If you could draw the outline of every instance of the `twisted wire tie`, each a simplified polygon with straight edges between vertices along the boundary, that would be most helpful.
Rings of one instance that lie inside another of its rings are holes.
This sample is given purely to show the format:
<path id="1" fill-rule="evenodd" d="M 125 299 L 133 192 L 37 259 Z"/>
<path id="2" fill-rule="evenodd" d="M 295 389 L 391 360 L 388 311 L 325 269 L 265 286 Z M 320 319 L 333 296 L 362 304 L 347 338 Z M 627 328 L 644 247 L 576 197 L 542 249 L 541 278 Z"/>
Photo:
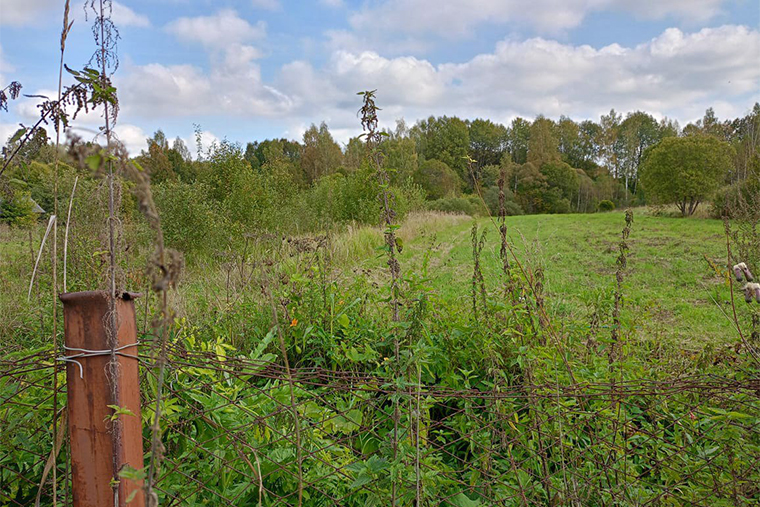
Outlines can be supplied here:
<path id="1" fill-rule="evenodd" d="M 64 346 L 62 347 L 67 351 L 81 352 L 77 354 L 59 357 L 55 360 L 66 362 L 70 362 L 74 363 L 79 367 L 80 379 L 83 379 L 83 365 L 77 360 L 84 358 L 111 355 L 111 354 L 134 359 L 139 359 L 136 355 L 126 354 L 120 351 L 132 347 L 136 347 L 140 345 L 140 342 L 124 345 L 113 349 L 93 350 Z"/>

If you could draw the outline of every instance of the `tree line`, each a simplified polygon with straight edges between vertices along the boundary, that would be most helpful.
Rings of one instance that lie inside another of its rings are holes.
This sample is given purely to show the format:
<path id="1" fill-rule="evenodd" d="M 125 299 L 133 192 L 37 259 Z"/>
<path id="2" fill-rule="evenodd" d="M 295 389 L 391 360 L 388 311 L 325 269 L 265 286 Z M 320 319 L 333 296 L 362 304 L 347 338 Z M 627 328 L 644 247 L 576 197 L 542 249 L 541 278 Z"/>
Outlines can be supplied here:
<path id="1" fill-rule="evenodd" d="M 682 128 L 678 122 L 639 111 L 624 116 L 612 110 L 597 121 L 575 121 L 563 115 L 556 121 L 540 115 L 531 121 L 518 117 L 507 126 L 485 119 L 468 120 L 449 116 L 429 117 L 409 126 L 401 119 L 393 129 L 385 129 L 380 147 L 384 169 L 388 172 L 399 215 L 418 208 L 473 214 L 497 213 L 500 178 L 504 184 L 507 214 L 589 212 L 624 206 L 675 203 L 684 215 L 692 214 L 703 201 L 712 200 L 724 209 L 729 196 L 760 194 L 760 103 L 745 116 L 720 121 L 710 107 L 701 119 Z M 200 129 L 196 132 L 197 154 L 194 158 L 182 139 L 169 140 L 160 129 L 147 140 L 147 148 L 134 158 L 151 176 L 160 206 L 179 228 L 171 237 L 209 229 L 208 224 L 245 231 L 255 228 L 295 231 L 319 229 L 334 223 L 373 223 L 378 217 L 377 185 L 366 161 L 366 145 L 359 136 L 340 146 L 325 123 L 308 127 L 301 140 L 269 139 L 243 144 L 220 140 L 204 150 L 200 143 Z M 45 181 L 54 150 L 43 133 L 25 147 L 2 181 L 2 217 L 7 222 L 29 214 L 29 197 L 45 209 L 51 209 L 52 192 Z M 12 152 L 18 139 L 10 138 L 3 153 Z M 212 234 L 189 240 L 208 241 Z"/>

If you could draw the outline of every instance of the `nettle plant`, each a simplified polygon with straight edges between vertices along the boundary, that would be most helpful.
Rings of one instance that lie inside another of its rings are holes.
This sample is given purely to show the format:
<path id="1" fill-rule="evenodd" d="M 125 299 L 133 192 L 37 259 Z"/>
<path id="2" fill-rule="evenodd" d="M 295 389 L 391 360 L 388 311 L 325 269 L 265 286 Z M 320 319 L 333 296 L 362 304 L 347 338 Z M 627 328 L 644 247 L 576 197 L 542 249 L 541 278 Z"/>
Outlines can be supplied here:
<path id="1" fill-rule="evenodd" d="M 26 97 L 45 99 L 37 106 L 41 116 L 33 126 L 21 126 L 9 140 L 5 149 L 3 164 L 0 175 L 8 168 L 27 145 L 34 141 L 36 137 L 42 135 L 48 139 L 43 126 L 51 124 L 56 132 L 60 130 L 65 131 L 82 111 L 87 113 L 107 104 L 111 106 L 110 114 L 115 116 L 118 112 L 118 101 L 115 88 L 108 77 L 104 78 L 98 70 L 87 67 L 78 72 L 64 65 L 67 72 L 74 77 L 76 83 L 67 86 L 63 91 L 60 98 L 51 98 L 41 95 L 26 95 Z M 7 110 L 7 101 L 2 98 L 2 108 Z"/>

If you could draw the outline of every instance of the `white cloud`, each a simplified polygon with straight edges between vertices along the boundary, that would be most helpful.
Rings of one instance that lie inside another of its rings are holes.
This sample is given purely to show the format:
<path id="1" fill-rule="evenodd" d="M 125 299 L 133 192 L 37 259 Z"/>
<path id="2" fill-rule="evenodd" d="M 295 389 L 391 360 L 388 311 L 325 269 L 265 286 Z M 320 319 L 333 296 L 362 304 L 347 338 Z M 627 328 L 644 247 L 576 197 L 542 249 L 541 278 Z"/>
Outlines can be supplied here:
<path id="1" fill-rule="evenodd" d="M 39 24 L 56 18 L 52 16 L 58 16 L 58 20 L 62 19 L 64 2 L 60 0 L 4 0 L 0 12 L 0 25 L 22 26 Z M 117 27 L 127 26 L 146 27 L 150 26 L 149 19 L 145 16 L 137 13 L 130 8 L 118 2 L 112 1 L 112 19 Z M 80 1 L 73 1 L 70 6 L 70 19 L 81 13 L 85 4 Z"/>
<path id="2" fill-rule="evenodd" d="M 591 12 L 615 10 L 631 13 L 640 18 L 659 19 L 670 17 L 689 22 L 709 20 L 721 12 L 721 6 L 728 0 L 532 0 L 528 2 L 521 0 L 450 0 L 443 2 L 436 0 L 386 0 L 382 2 L 367 3 L 349 17 L 349 21 L 355 33 L 370 41 L 379 42 L 394 41 L 400 33 L 419 39 L 431 36 L 453 39 L 472 35 L 478 26 L 485 24 L 525 24 L 543 33 L 553 34 L 578 27 Z"/>
<path id="3" fill-rule="evenodd" d="M 62 7 L 56 0 L 3 0 L 0 12 L 0 25 L 20 26 L 34 24 L 39 21 L 42 17 L 55 7 Z"/>
<path id="4" fill-rule="evenodd" d="M 540 38 L 523 41 L 505 40 L 497 44 L 493 52 L 479 55 L 464 63 L 433 65 L 425 60 L 410 57 L 386 58 L 372 52 L 351 53 L 338 50 L 323 69 L 315 69 L 307 62 L 294 62 L 283 67 L 280 88 L 293 98 L 294 114 L 317 119 L 331 117 L 339 128 L 355 123 L 356 91 L 378 88 L 378 101 L 388 122 L 402 116 L 412 119 L 434 114 L 458 115 L 464 117 L 484 116 L 501 122 L 517 114 L 529 117 L 542 114 L 556 117 L 563 114 L 584 118 L 594 118 L 613 107 L 620 111 L 641 109 L 683 119 L 715 103 L 736 105 L 737 110 L 745 110 L 747 96 L 760 97 L 760 32 L 741 26 L 724 26 L 690 34 L 672 27 L 650 41 L 633 47 L 623 47 L 617 44 L 598 49 L 583 45 L 577 46 Z"/>
<path id="5" fill-rule="evenodd" d="M 239 17 L 236 11 L 229 9 L 224 9 L 213 15 L 196 17 L 184 17 L 173 21 L 167 25 L 166 29 L 181 40 L 189 42 L 197 42 L 209 48 L 223 49 L 232 44 L 241 43 L 262 39 L 266 36 L 266 25 L 265 21 L 259 21 L 254 25 Z"/>
<path id="6" fill-rule="evenodd" d="M 760 31 L 741 26 L 730 25 L 688 33 L 672 27 L 646 43 L 626 47 L 616 44 L 598 49 L 540 38 L 519 41 L 505 38 L 490 51 L 464 62 L 435 65 L 424 59 L 408 56 L 391 58 L 369 51 L 335 51 L 324 65 L 318 68 L 307 61 L 295 61 L 284 65 L 274 81 L 265 81 L 256 62 L 257 49 L 237 42 L 219 58 L 211 58 L 209 70 L 194 65 L 162 65 L 126 66 L 116 75 L 124 118 L 136 125 L 139 119 L 206 116 L 236 123 L 241 116 L 256 122 L 266 118 L 298 138 L 309 123 L 326 120 L 337 139 L 343 142 L 360 130 L 356 114 L 360 102 L 355 92 L 377 88 L 383 126 L 391 127 L 397 118 L 405 117 L 410 123 L 429 115 L 457 115 L 464 118 L 485 117 L 503 123 L 518 115 L 530 118 L 540 114 L 556 117 L 563 114 L 578 118 L 596 118 L 613 107 L 620 112 L 643 110 L 689 122 L 713 104 L 723 113 L 743 111 L 760 97 Z"/>
<path id="7" fill-rule="evenodd" d="M 124 146 L 132 157 L 133 156 L 139 155 L 141 151 L 147 149 L 147 144 L 146 139 L 149 137 L 141 127 L 130 124 L 118 124 L 114 129 L 116 137 Z"/>
<path id="8" fill-rule="evenodd" d="M 121 98 L 125 114 L 149 117 L 160 115 L 172 116 L 225 115 L 245 115 L 278 116 L 286 114 L 290 107 L 290 99 L 262 81 L 259 67 L 249 61 L 235 62 L 226 61 L 213 67 L 209 73 L 197 67 L 188 65 L 165 66 L 161 64 L 152 64 L 132 68 L 116 83 L 122 91 Z"/>
<path id="9" fill-rule="evenodd" d="M 272 11 L 279 10 L 281 7 L 279 0 L 251 0 L 251 5 L 255 8 Z"/>
<path id="10" fill-rule="evenodd" d="M 146 28 L 152 26 L 147 16 L 139 14 L 134 11 L 130 8 L 120 3 L 113 1 L 112 6 L 113 11 L 112 14 L 113 21 L 117 27 L 126 26 L 132 26 L 142 28 Z"/>
<path id="11" fill-rule="evenodd" d="M 12 78 L 6 75 L 7 73 L 11 73 L 15 71 L 15 67 L 6 60 L 4 56 L 2 45 L 0 43 L 0 87 L 4 87 L 9 85 Z"/>
<path id="12" fill-rule="evenodd" d="M 20 127 L 18 124 L 8 123 L 0 123 L 0 146 L 4 146 L 9 139 Z"/>
<path id="13" fill-rule="evenodd" d="M 608 0 L 600 4 L 600 8 L 611 8 L 630 12 L 643 19 L 661 19 L 671 16 L 690 22 L 705 22 L 722 13 L 722 6 L 727 0 Z"/>
<path id="14" fill-rule="evenodd" d="M 319 0 L 322 5 L 333 8 L 340 8 L 345 6 L 343 5 L 345 5 L 343 0 Z"/>

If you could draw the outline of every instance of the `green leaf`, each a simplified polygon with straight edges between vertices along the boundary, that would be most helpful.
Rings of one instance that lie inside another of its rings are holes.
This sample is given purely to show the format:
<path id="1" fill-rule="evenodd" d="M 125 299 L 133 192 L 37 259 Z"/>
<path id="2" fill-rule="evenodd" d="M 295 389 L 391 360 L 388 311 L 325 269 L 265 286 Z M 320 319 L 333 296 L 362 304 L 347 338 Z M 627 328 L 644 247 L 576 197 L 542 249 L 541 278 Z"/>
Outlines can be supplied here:
<path id="1" fill-rule="evenodd" d="M 346 350 L 346 356 L 350 361 L 355 362 L 359 362 L 360 359 L 359 354 L 356 348 L 352 346 Z"/>
<path id="2" fill-rule="evenodd" d="M 135 481 L 140 481 L 146 479 L 146 472 L 144 468 L 140 469 L 137 469 L 129 465 L 124 465 L 124 466 L 119 473 L 119 478 Z"/>
<path id="3" fill-rule="evenodd" d="M 103 159 L 101 153 L 96 153 L 87 157 L 85 160 L 86 163 L 91 170 L 96 171 L 101 165 Z"/>
<path id="4" fill-rule="evenodd" d="M 355 489 L 359 488 L 369 483 L 373 480 L 372 477 L 362 472 L 357 477 L 351 485 L 350 488 Z"/>
<path id="5" fill-rule="evenodd" d="M 130 493 L 126 499 L 126 504 L 131 503 L 134 499 L 136 495 L 140 490 L 139 489 L 135 489 Z"/>
<path id="6" fill-rule="evenodd" d="M 66 71 L 70 74 L 74 76 L 79 76 L 80 74 L 81 73 L 70 68 L 65 64 L 64 63 L 64 67 Z"/>
<path id="7" fill-rule="evenodd" d="M 480 501 L 472 500 L 463 493 L 459 493 L 459 494 L 449 499 L 449 503 L 454 507 L 478 507 L 482 505 Z"/>
<path id="8" fill-rule="evenodd" d="M 13 136 L 8 142 L 8 144 L 12 144 L 16 142 L 24 135 L 25 135 L 28 129 L 24 127 L 22 127 L 15 132 Z"/>
<path id="9" fill-rule="evenodd" d="M 130 409 L 121 407 L 117 405 L 106 405 L 110 408 L 115 411 L 110 417 L 110 421 L 114 421 L 121 415 L 125 415 L 136 416 Z"/>

